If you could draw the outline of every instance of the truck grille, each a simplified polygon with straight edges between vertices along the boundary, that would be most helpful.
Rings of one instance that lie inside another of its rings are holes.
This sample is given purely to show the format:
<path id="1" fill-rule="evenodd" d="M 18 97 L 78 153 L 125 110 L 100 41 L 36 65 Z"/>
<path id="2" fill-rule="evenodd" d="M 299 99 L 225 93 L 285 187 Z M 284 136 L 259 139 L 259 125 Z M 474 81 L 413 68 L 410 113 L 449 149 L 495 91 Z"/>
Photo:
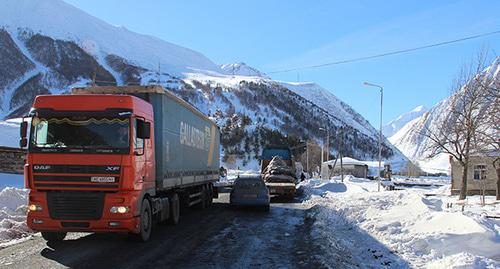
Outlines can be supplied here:
<path id="1" fill-rule="evenodd" d="M 48 210 L 51 218 L 58 220 L 99 220 L 102 216 L 104 201 L 104 193 L 98 192 L 70 192 L 66 191 L 64 192 L 47 192 Z"/>

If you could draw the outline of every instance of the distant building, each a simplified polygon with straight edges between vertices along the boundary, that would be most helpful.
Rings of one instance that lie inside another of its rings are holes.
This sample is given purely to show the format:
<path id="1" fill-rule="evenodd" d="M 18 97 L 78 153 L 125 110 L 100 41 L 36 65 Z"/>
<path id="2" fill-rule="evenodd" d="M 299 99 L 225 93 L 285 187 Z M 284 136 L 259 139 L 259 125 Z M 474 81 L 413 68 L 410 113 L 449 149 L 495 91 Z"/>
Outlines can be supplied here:
<path id="1" fill-rule="evenodd" d="M 496 171 L 493 165 L 493 161 L 499 157 L 483 156 L 470 156 L 467 179 L 467 195 L 481 194 L 481 190 L 484 188 L 486 195 L 496 195 L 496 184 L 497 176 Z M 450 157 L 451 171 L 452 182 L 451 189 L 451 194 L 459 194 L 462 183 L 462 167 L 459 162 Z"/>
<path id="2" fill-rule="evenodd" d="M 362 178 L 366 178 L 368 175 L 368 165 L 358 160 L 348 157 L 342 158 L 343 175 L 351 175 L 355 177 Z M 340 160 L 334 161 L 336 160 L 330 160 L 323 163 L 321 169 L 321 179 L 329 179 L 334 176 L 341 174 L 341 164 Z"/>

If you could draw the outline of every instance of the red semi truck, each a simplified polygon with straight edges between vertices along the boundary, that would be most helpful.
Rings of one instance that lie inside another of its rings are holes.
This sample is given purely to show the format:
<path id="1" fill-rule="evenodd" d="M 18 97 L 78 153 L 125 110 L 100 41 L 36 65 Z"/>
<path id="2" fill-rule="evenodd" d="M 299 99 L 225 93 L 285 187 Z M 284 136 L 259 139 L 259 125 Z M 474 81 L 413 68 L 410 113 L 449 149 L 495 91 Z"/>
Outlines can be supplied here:
<path id="1" fill-rule="evenodd" d="M 94 87 L 74 89 L 71 95 L 37 96 L 28 117 L 32 120 L 22 122 L 20 146 L 28 148 L 27 161 L 24 168 L 25 187 L 30 189 L 27 223 L 30 228 L 41 233 L 47 241 L 62 241 L 68 232 L 78 231 L 91 232 L 128 232 L 137 239 L 145 241 L 150 238 L 153 222 L 178 223 L 181 206 L 197 206 L 204 209 L 213 202 L 213 184 L 218 178 L 220 136 L 218 127 L 207 117 L 190 105 L 158 86 L 128 86 L 124 87 Z"/>

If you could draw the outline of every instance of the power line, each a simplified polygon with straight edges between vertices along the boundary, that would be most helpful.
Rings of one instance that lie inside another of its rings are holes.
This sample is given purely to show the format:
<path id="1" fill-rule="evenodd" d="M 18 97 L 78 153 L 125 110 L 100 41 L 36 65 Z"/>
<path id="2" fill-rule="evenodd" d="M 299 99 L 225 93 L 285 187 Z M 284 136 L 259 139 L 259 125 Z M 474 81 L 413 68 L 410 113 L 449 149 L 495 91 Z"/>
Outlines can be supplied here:
<path id="1" fill-rule="evenodd" d="M 406 49 L 398 50 L 380 54 L 349 59 L 338 61 L 321 64 L 315 65 L 304 66 L 287 69 L 272 71 L 266 73 L 269 74 L 284 73 L 294 71 L 312 68 L 317 68 L 348 63 L 362 61 L 377 58 L 393 55 L 411 52 L 424 49 L 456 43 L 468 40 L 475 39 L 483 37 L 500 33 L 500 29 L 496 31 L 469 36 L 458 39 L 441 42 L 423 46 Z"/>

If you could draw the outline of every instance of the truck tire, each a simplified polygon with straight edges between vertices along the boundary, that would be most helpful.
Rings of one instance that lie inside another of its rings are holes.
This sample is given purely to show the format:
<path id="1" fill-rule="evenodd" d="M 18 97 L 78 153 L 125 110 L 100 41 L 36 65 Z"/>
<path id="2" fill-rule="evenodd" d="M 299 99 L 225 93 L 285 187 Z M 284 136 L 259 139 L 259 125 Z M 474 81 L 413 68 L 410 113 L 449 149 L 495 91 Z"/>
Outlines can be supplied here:
<path id="1" fill-rule="evenodd" d="M 179 197 L 177 193 L 174 193 L 170 195 L 169 194 L 170 210 L 168 221 L 168 224 L 175 225 L 176 225 L 179 223 L 180 213 L 180 204 Z"/>
<path id="2" fill-rule="evenodd" d="M 51 243 L 59 242 L 63 241 L 67 234 L 67 232 L 41 232 L 42 237 L 48 242 Z"/>
<path id="3" fill-rule="evenodd" d="M 143 199 L 141 209 L 140 222 L 139 233 L 135 234 L 133 234 L 134 239 L 141 242 L 145 242 L 148 241 L 151 235 L 151 231 L 153 226 L 153 221 L 151 208 L 150 203 L 148 199 Z"/>

